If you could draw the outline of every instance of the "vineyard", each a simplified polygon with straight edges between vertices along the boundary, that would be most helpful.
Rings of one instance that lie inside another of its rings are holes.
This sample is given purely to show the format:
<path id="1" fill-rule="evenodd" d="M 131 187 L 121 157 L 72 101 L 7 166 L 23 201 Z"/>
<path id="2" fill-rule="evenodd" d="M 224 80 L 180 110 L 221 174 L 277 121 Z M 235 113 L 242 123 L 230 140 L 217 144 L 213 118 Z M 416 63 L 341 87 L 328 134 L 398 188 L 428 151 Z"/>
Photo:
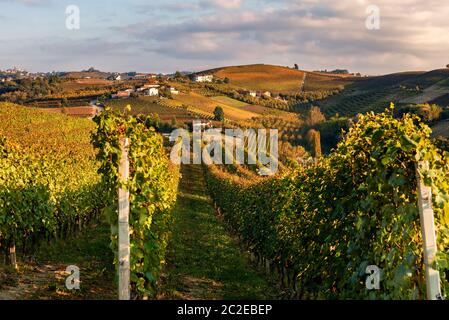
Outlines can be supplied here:
<path id="1" fill-rule="evenodd" d="M 110 247 L 115 258 L 109 263 L 119 270 L 119 189 L 129 191 L 130 278 L 131 299 L 162 299 L 179 295 L 178 287 L 195 287 L 181 294 L 185 298 L 238 297 L 312 299 L 426 299 L 426 288 L 418 196 L 418 179 L 432 188 L 438 249 L 435 265 L 441 276 L 443 298 L 448 295 L 449 257 L 449 155 L 433 145 L 430 139 L 431 130 L 415 116 L 406 113 L 402 118 L 394 117 L 393 107 L 379 114 L 369 113 L 359 116 L 333 152 L 312 162 L 290 165 L 294 155 L 308 156 L 304 149 L 280 142 L 279 172 L 273 177 L 259 177 L 257 165 L 189 165 L 182 168 L 181 192 L 177 192 L 181 168 L 171 163 L 162 137 L 154 128 L 156 112 L 189 112 L 181 107 L 169 106 L 140 99 L 136 109 L 124 104 L 130 100 L 121 100 L 89 121 L 4 103 L 0 109 L 1 156 L 0 227 L 0 245 L 3 257 L 12 259 L 12 251 L 26 257 L 55 239 L 63 240 L 91 229 L 92 223 L 105 219 L 110 227 Z M 301 139 L 297 122 L 279 118 L 262 117 L 251 119 L 264 127 L 281 127 L 286 139 Z M 366 269 L 371 264 L 382 269 L 381 290 L 370 291 L 365 288 Z M 124 138 L 128 139 L 129 178 L 122 181 L 120 168 Z M 200 274 L 222 285 L 221 289 L 202 289 L 201 285 L 186 283 Z M 238 239 L 238 245 L 229 238 L 225 227 L 230 227 Z M 220 233 L 220 247 L 211 232 Z M 245 277 L 233 271 L 235 266 L 244 271 Z M 242 256 L 241 248 L 251 253 L 247 259 Z M 240 280 L 246 291 L 237 290 Z M 258 272 L 262 268 L 266 273 L 262 278 Z"/>
<path id="2" fill-rule="evenodd" d="M 15 247 L 18 253 L 32 253 L 40 241 L 48 241 L 54 238 L 64 238 L 83 228 L 91 221 L 99 216 L 104 205 L 102 193 L 105 187 L 97 173 L 97 167 L 94 150 L 90 144 L 89 135 L 94 126 L 90 121 L 70 118 L 66 116 L 46 113 L 10 104 L 1 104 L 0 115 L 1 152 L 0 159 L 1 164 L 0 179 L 0 245 L 6 257 L 7 249 Z"/>
<path id="3" fill-rule="evenodd" d="M 99 171 L 102 175 L 102 180 L 108 189 L 105 195 L 108 201 L 107 216 L 111 224 L 112 236 L 112 247 L 116 253 L 118 247 L 117 204 L 117 188 L 122 187 L 128 190 L 130 194 L 130 206 L 131 262 L 131 280 L 132 292 L 135 297 L 147 297 L 155 293 L 155 285 L 160 275 L 164 263 L 172 219 L 171 214 L 176 201 L 177 187 L 179 177 L 178 168 L 172 165 L 165 152 L 161 135 L 157 134 L 152 127 L 146 126 L 149 121 L 107 110 L 94 119 L 97 124 L 97 129 L 93 135 L 93 144 L 99 151 L 97 157 L 102 163 Z M 120 138 L 129 138 L 130 177 L 127 182 L 119 180 Z"/>
<path id="4" fill-rule="evenodd" d="M 304 299 L 368 299 L 425 299 L 421 237 L 416 186 L 415 164 L 422 159 L 430 163 L 429 169 L 421 169 L 420 173 L 433 189 L 439 249 L 437 260 L 446 296 L 449 288 L 447 277 L 449 234 L 449 187 L 447 183 L 449 165 L 447 154 L 443 155 L 430 143 L 428 126 L 415 124 L 416 119 L 408 115 L 399 120 L 393 118 L 390 110 L 379 115 L 369 114 L 360 117 L 359 122 L 350 130 L 334 152 L 327 158 L 321 159 L 318 165 L 298 169 L 294 175 L 289 174 L 280 179 L 254 180 L 232 175 L 214 166 L 206 168 L 206 179 L 213 199 L 229 223 L 261 263 L 270 267 L 279 277 L 279 282 L 291 291 L 292 296 Z M 367 291 L 364 284 L 365 270 L 368 265 L 375 265 L 382 269 L 382 291 Z"/>
<path id="5" fill-rule="evenodd" d="M 0 179 L 1 183 L 0 200 L 0 246 L 4 259 L 9 258 L 12 265 L 17 265 L 16 258 L 35 254 L 39 248 L 55 239 L 65 239 L 81 233 L 93 223 L 105 217 L 111 226 L 111 248 L 117 248 L 117 188 L 122 185 L 117 176 L 117 160 L 121 154 L 117 144 L 120 138 L 125 136 L 130 139 L 131 146 L 129 151 L 131 174 L 126 186 L 131 195 L 131 282 L 133 297 L 143 297 L 155 294 L 155 285 L 164 264 L 166 248 L 170 231 L 171 212 L 176 201 L 178 174 L 179 168 L 172 166 L 167 157 L 161 136 L 150 127 L 145 126 L 150 122 L 143 119 L 108 111 L 95 118 L 97 129 L 92 121 L 72 118 L 58 114 L 52 114 L 11 104 L 2 104 L 0 110 L 2 140 L 0 145 L 2 169 Z"/>
<path id="6" fill-rule="evenodd" d="M 325 115 L 329 117 L 338 114 L 344 116 L 353 116 L 359 113 L 365 113 L 371 111 L 378 112 L 382 112 L 385 105 L 392 101 L 399 106 L 406 104 L 415 104 L 431 102 L 434 103 L 438 102 L 442 107 L 446 107 L 444 97 L 448 92 L 448 70 L 442 69 L 426 72 L 406 72 L 374 77 L 363 78 L 348 84 L 336 94 L 331 94 L 306 101 L 302 101 L 298 100 L 298 104 L 292 107 L 292 110 L 301 111 L 308 108 L 312 105 L 319 106 Z M 313 88 L 305 88 L 309 91 Z M 321 88 L 320 91 L 324 90 L 326 88 Z"/>
<path id="7" fill-rule="evenodd" d="M 185 109 L 180 107 L 176 108 L 167 106 L 162 100 L 157 100 L 152 98 L 142 97 L 138 98 L 133 98 L 121 100 L 110 100 L 107 104 L 114 110 L 120 111 L 125 109 L 127 105 L 132 105 L 131 113 L 134 115 L 144 114 L 148 115 L 153 114 L 157 114 L 160 120 L 169 123 L 175 118 L 180 124 L 184 124 L 192 122 L 195 118 L 195 116 Z"/>
<path id="8" fill-rule="evenodd" d="M 322 74 L 314 72 L 309 72 L 278 66 L 257 64 L 255 65 L 235 66 L 216 69 L 209 71 L 215 74 L 215 76 L 222 79 L 226 78 L 230 79 L 230 83 L 241 88 L 256 90 L 269 91 L 278 94 L 297 94 L 302 86 L 305 91 L 322 91 L 339 89 L 356 80 L 354 78 L 328 74 Z"/>

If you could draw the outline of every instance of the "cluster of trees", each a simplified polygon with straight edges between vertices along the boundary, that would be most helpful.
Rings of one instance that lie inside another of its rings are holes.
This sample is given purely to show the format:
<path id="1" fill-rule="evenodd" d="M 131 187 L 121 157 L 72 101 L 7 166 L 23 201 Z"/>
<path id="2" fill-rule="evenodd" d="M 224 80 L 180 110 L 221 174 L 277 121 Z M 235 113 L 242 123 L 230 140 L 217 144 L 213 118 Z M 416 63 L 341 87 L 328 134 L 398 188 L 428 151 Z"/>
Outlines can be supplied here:
<path id="1" fill-rule="evenodd" d="M 304 145 L 314 154 L 319 154 L 317 149 L 322 149 L 326 153 L 333 149 L 342 138 L 342 132 L 347 132 L 355 120 L 347 117 L 342 117 L 337 114 L 331 118 L 327 119 L 318 107 L 313 106 L 305 113 L 304 124 L 300 131 L 302 136 L 306 137 L 300 142 Z M 449 119 L 449 108 L 443 108 L 435 104 L 421 104 L 417 105 L 408 105 L 401 108 L 395 109 L 395 117 L 402 118 L 407 112 L 419 116 L 422 121 L 426 123 L 433 123 L 439 120 L 445 119 Z M 317 148 L 317 141 L 319 140 L 321 144 L 320 148 Z M 442 144 L 446 146 L 447 143 Z"/>
<path id="2" fill-rule="evenodd" d="M 24 79 L 20 79 L 16 80 L 6 83 L 0 85 L 0 101 L 16 102 L 21 103 L 26 101 L 26 100 L 39 98 L 53 94 L 57 94 L 62 92 L 61 81 L 58 77 L 54 76 L 48 78 Z"/>
<path id="3" fill-rule="evenodd" d="M 324 99 L 328 97 L 339 93 L 341 91 L 337 90 L 324 90 L 320 91 L 312 91 L 300 92 L 293 94 L 287 95 L 289 94 L 283 94 L 285 95 L 280 94 L 280 96 L 285 98 L 289 100 L 292 100 L 298 103 L 302 103 L 313 102 L 315 101 Z"/>
<path id="4" fill-rule="evenodd" d="M 19 79 L 5 83 L 0 83 L 0 101 L 12 102 L 20 104 L 27 103 L 31 103 L 38 100 L 48 99 L 52 100 L 57 99 L 65 100 L 75 98 L 86 97 L 105 96 L 102 98 L 106 99 L 110 93 L 119 90 L 123 88 L 123 84 L 118 85 L 100 86 L 88 86 L 73 90 L 68 89 L 63 86 L 64 82 L 68 81 L 55 76 L 49 77 L 41 77 L 34 79 L 27 78 L 25 79 Z M 63 100 L 61 104 L 65 104 Z"/>
<path id="5" fill-rule="evenodd" d="M 173 99 L 173 98 L 172 94 L 170 90 L 170 86 L 166 85 L 163 85 L 159 90 L 159 96 L 164 97 L 169 99 Z"/>
<path id="6" fill-rule="evenodd" d="M 321 111 L 319 107 L 313 106 L 305 113 L 304 125 L 301 129 L 301 134 L 306 138 L 302 140 L 302 144 L 308 147 L 314 157 L 319 157 L 322 152 L 330 152 L 342 138 L 342 131 L 348 132 L 352 120 L 346 117 L 341 117 L 337 114 L 331 118 L 327 119 Z"/>
<path id="7" fill-rule="evenodd" d="M 227 77 L 223 78 L 225 79 L 216 79 L 216 83 L 221 84 L 228 84 L 230 83 L 230 79 Z"/>
<path id="8" fill-rule="evenodd" d="M 347 132 L 355 120 L 347 117 L 342 117 L 337 114 L 334 116 L 328 119 L 322 114 L 319 107 L 312 106 L 305 114 L 304 125 L 301 129 L 301 135 L 307 138 L 301 140 L 301 144 L 306 145 L 313 154 L 316 147 L 316 131 L 320 136 L 321 148 L 326 153 L 333 149 L 342 138 L 342 131 Z M 443 108 L 438 105 L 425 103 L 427 104 L 409 105 L 395 109 L 394 114 L 396 118 L 401 118 L 408 113 L 416 115 L 425 123 L 430 124 L 440 120 L 449 119 L 449 108 Z M 447 146 L 446 140 L 440 144 Z"/>
<path id="9" fill-rule="evenodd" d="M 350 72 L 346 69 L 337 69 L 330 71 L 326 69 L 324 70 L 317 70 L 313 72 L 317 72 L 324 73 L 335 74 L 348 75 L 349 73 Z"/>
<path id="10" fill-rule="evenodd" d="M 298 159 L 300 159 L 304 158 L 307 154 L 307 153 L 303 146 L 293 146 L 289 141 L 285 141 L 281 140 L 280 142 L 279 140 L 279 159 L 281 163 L 289 167 L 295 167 L 298 163 Z"/>

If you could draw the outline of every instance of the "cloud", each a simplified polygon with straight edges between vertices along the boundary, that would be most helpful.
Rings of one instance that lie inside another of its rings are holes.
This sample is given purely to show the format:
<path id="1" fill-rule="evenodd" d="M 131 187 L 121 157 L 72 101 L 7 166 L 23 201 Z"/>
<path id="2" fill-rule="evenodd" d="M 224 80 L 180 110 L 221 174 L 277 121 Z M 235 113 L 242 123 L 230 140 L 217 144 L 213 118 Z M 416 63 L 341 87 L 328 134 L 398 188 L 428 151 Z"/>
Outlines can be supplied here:
<path id="1" fill-rule="evenodd" d="M 171 14 L 185 12 L 201 12 L 213 10 L 232 10 L 239 9 L 243 5 L 244 1 L 242 0 L 201 0 L 197 1 L 192 1 L 188 2 L 184 1 L 177 1 L 173 2 L 167 1 L 161 4 L 157 3 L 136 5 L 136 12 L 142 14 L 146 14 L 158 12 L 170 12 Z"/>
<path id="2" fill-rule="evenodd" d="M 23 67 L 31 71 L 66 70 L 80 70 L 92 65 L 102 70 L 109 71 L 124 71 L 135 70 L 136 67 L 148 69 L 148 59 L 143 47 L 136 40 L 116 40 L 93 37 L 84 39 L 72 39 L 69 41 L 63 37 L 57 37 L 50 39 L 39 38 L 25 39 L 18 43 L 10 43 L 8 46 L 4 46 L 1 40 L 0 45 L 4 49 L 0 58 L 0 65 L 9 66 L 15 65 Z M 28 52 L 34 53 L 30 57 Z"/>
<path id="3" fill-rule="evenodd" d="M 104 21 L 105 12 L 90 3 L 82 4 L 92 16 L 99 16 L 95 25 L 88 15 L 83 22 L 83 28 L 76 34 L 58 34 L 50 19 L 42 20 L 48 22 L 40 27 L 31 23 L 32 18 L 20 24 L 20 28 L 9 32 L 10 38 L 2 48 L 2 61 L 17 61 L 18 57 L 45 67 L 44 62 L 56 67 L 75 66 L 79 63 L 98 62 L 99 66 L 110 63 L 109 69 L 122 68 L 154 67 L 159 71 L 172 71 L 178 69 L 199 69 L 206 67 L 262 62 L 285 65 L 297 63 L 304 69 L 343 68 L 373 74 L 405 70 L 425 70 L 444 66 L 448 63 L 449 39 L 447 35 L 449 28 L 449 2 L 439 0 L 380 0 L 244 0 L 154 0 L 150 2 L 135 1 L 124 14 L 121 0 L 110 2 L 110 12 L 116 12 L 116 17 Z M 15 13 L 0 12 L 10 18 L 28 10 L 22 6 L 34 6 L 57 2 L 52 0 L 0 0 L 0 3 L 17 3 L 21 6 L 14 6 Z M 380 8 L 381 29 L 371 31 L 366 28 L 367 8 L 373 2 Z M 42 17 L 52 14 L 57 11 L 43 10 Z"/>
<path id="4" fill-rule="evenodd" d="M 15 3 L 27 6 L 36 6 L 47 5 L 51 3 L 51 0 L 0 0 L 0 2 L 6 2 Z"/>
<path id="5" fill-rule="evenodd" d="M 253 6 L 254 9 L 240 8 L 242 1 L 214 1 L 214 5 L 225 5 L 238 10 L 228 11 L 218 11 L 212 14 L 196 16 L 176 22 L 158 23 L 146 22 L 117 29 L 149 45 L 148 49 L 174 59 L 196 59 L 202 63 L 220 60 L 230 63 L 237 63 L 253 59 L 258 61 L 266 59 L 285 61 L 303 59 L 305 67 L 346 67 L 362 71 L 379 73 L 397 69 L 424 69 L 445 65 L 446 54 L 449 50 L 449 39 L 447 35 L 449 28 L 449 4 L 436 0 L 430 0 L 425 3 L 418 0 L 377 0 L 380 11 L 381 30 L 368 30 L 365 25 L 368 2 L 353 0 L 300 0 L 294 1 L 280 0 L 274 8 L 273 1 L 258 1 L 259 6 Z"/>
<path id="6" fill-rule="evenodd" d="M 211 0 L 207 1 L 203 1 L 203 5 L 206 6 L 206 3 L 212 6 L 213 6 L 226 9 L 233 9 L 240 8 L 243 2 L 243 0 Z"/>

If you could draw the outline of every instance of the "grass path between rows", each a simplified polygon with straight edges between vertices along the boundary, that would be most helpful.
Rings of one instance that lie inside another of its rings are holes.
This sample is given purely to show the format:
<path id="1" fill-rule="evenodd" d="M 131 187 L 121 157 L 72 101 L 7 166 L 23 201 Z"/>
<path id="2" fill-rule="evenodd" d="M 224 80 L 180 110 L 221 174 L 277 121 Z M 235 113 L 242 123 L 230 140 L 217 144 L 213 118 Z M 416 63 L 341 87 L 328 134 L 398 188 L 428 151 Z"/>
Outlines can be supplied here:
<path id="1" fill-rule="evenodd" d="M 276 299 L 280 293 L 249 263 L 248 254 L 242 251 L 237 242 L 226 229 L 224 223 L 217 218 L 211 199 L 207 194 L 202 169 L 200 165 L 188 165 L 182 167 L 182 177 L 177 204 L 174 215 L 175 220 L 167 257 L 167 264 L 158 299 L 183 299 L 187 300 L 216 299 L 234 300 L 247 299 Z"/>

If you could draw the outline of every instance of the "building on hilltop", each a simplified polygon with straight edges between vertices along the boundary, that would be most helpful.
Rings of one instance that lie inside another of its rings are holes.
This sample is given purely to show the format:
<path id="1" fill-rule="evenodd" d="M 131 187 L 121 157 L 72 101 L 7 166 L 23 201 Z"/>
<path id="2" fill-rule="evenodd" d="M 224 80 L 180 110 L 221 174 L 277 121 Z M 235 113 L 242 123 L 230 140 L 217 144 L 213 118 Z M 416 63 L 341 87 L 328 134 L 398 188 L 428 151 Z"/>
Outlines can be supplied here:
<path id="1" fill-rule="evenodd" d="M 116 81 L 120 81 L 122 80 L 122 76 L 120 74 L 116 73 L 117 74 L 114 74 L 108 77 L 107 80 Z"/>
<path id="2" fill-rule="evenodd" d="M 242 90 L 240 91 L 239 92 L 239 93 L 246 96 L 257 97 L 257 91 L 253 90 Z"/>
<path id="3" fill-rule="evenodd" d="M 151 87 L 149 88 L 144 91 L 144 95 L 149 96 L 157 96 L 159 95 L 159 91 L 158 87 Z"/>
<path id="4" fill-rule="evenodd" d="M 215 77 L 211 74 L 197 74 L 193 75 L 193 81 L 198 82 L 212 82 L 214 78 Z"/>

